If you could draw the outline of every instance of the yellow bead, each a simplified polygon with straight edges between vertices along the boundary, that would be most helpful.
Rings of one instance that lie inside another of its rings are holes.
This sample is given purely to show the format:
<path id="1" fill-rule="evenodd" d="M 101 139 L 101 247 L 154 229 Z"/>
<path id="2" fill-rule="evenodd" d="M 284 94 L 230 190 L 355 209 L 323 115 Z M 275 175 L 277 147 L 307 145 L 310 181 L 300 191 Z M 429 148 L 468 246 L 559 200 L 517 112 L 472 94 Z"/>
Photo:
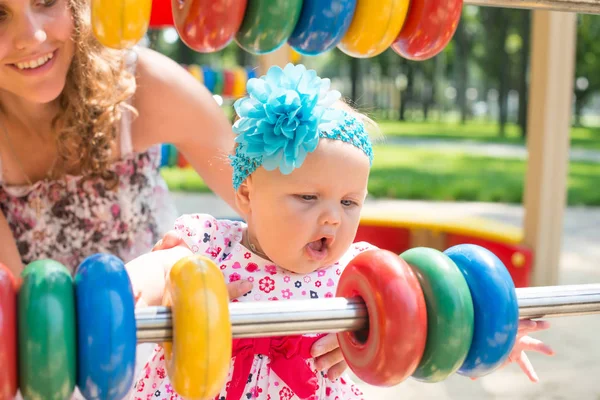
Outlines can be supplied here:
<path id="1" fill-rule="evenodd" d="M 226 285 L 220 270 L 212 260 L 202 256 L 194 255 L 182 259 L 173 266 L 169 275 L 168 290 L 163 303 L 172 309 L 173 337 L 172 342 L 164 344 L 167 372 L 174 390 L 187 400 L 198 400 L 212 398 L 218 394 L 226 381 L 232 354 L 232 337 L 229 313 L 229 299 Z"/>
<path id="2" fill-rule="evenodd" d="M 358 0 L 356 7 L 354 16 L 348 30 L 338 46 L 341 51 L 353 57 L 360 58 L 374 57 L 384 52 L 394 41 L 397 37 L 405 21 L 410 1 L 408 0 Z"/>
<path id="3" fill-rule="evenodd" d="M 204 77 L 203 72 L 200 66 L 193 64 L 188 67 L 188 70 L 192 76 L 194 76 L 200 83 L 204 83 Z"/>
<path id="4" fill-rule="evenodd" d="M 246 86 L 248 79 L 246 70 L 242 67 L 236 67 L 234 71 L 235 75 L 234 85 L 233 92 L 233 97 L 237 99 L 243 97 L 246 93 Z"/>
<path id="5" fill-rule="evenodd" d="M 152 4 L 152 0 L 92 0 L 91 5 L 91 23 L 94 34 L 100 43 L 107 47 L 117 49 L 131 48 L 141 40 L 148 29 Z"/>

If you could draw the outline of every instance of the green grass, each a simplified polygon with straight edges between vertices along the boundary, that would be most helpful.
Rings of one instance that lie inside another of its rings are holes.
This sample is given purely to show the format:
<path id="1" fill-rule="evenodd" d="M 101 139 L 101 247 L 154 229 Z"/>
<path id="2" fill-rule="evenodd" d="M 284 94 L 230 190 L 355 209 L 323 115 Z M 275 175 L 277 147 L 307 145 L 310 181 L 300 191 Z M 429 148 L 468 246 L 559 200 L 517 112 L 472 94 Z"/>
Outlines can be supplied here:
<path id="1" fill-rule="evenodd" d="M 206 193 L 211 192 L 210 190 L 202 180 L 198 174 L 193 169 L 189 168 L 182 169 L 178 168 L 168 168 L 166 167 L 161 169 L 161 173 L 171 191 Z"/>
<path id="2" fill-rule="evenodd" d="M 411 122 L 389 121 L 377 121 L 385 137 L 409 137 L 423 139 L 464 140 L 492 143 L 501 143 L 524 144 L 525 142 L 520 136 L 520 128 L 514 124 L 507 124 L 505 137 L 498 136 L 498 127 L 496 123 L 470 121 L 464 125 L 459 123 L 439 122 Z M 571 132 L 571 146 L 575 148 L 587 148 L 600 150 L 600 127 L 572 127 Z"/>
<path id="3" fill-rule="evenodd" d="M 526 164 L 521 160 L 474 156 L 455 151 L 440 151 L 429 149 L 409 149 L 398 146 L 382 145 L 375 148 L 376 154 L 369 185 L 369 193 L 375 197 L 447 201 L 474 201 L 520 203 L 522 199 Z M 600 189 L 598 185 L 600 178 L 600 164 L 581 162 L 570 162 L 568 185 L 568 204 L 573 205 L 600 205 Z M 193 170 L 163 169 L 162 173 L 170 188 L 175 191 L 208 192 L 209 190 Z"/>

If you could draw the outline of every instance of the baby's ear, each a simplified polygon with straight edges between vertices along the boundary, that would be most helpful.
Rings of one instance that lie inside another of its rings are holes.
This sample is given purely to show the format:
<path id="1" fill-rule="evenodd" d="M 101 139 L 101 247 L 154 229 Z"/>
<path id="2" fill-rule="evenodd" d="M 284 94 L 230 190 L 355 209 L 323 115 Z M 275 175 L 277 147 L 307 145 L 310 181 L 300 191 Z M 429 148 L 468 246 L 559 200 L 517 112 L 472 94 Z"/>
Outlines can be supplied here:
<path id="1" fill-rule="evenodd" d="M 246 216 L 250 213 L 251 209 L 250 200 L 250 191 L 248 181 L 252 178 L 248 177 L 238 188 L 235 193 L 235 200 L 237 208 Z"/>

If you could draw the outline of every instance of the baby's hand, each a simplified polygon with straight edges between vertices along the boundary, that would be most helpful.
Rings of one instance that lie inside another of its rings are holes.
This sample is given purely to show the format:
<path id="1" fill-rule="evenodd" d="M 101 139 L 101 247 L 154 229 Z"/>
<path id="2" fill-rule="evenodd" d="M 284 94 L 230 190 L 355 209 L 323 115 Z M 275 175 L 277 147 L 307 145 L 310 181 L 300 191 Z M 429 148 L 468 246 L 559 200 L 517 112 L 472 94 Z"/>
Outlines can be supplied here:
<path id="1" fill-rule="evenodd" d="M 315 366 L 319 372 L 326 370 L 328 378 L 332 381 L 341 376 L 348 366 L 344 359 L 335 333 L 331 333 L 316 341 L 311 348 L 311 354 L 315 359 Z"/>
<path id="2" fill-rule="evenodd" d="M 153 251 L 170 249 L 177 246 L 181 246 L 185 247 L 189 249 L 189 247 L 176 231 L 173 230 L 166 233 L 161 240 L 158 241 L 154 246 L 152 250 Z"/>
<path id="3" fill-rule="evenodd" d="M 519 322 L 516 342 L 507 360 L 500 368 L 501 368 L 511 363 L 516 362 L 532 382 L 538 382 L 539 379 L 534 369 L 525 352 L 526 351 L 536 351 L 548 355 L 554 355 L 554 351 L 547 345 L 543 343 L 543 342 L 526 335 L 532 332 L 548 329 L 550 325 L 547 321 L 521 320 Z M 476 380 L 476 378 L 471 378 L 472 380 Z"/>
<path id="4" fill-rule="evenodd" d="M 135 299 L 136 307 L 160 306 L 163 302 L 163 297 L 165 293 L 168 274 L 173 265 L 182 258 L 193 254 L 191 250 L 185 244 L 174 232 L 169 232 L 154 247 L 152 252 L 144 254 L 126 264 L 126 268 L 130 278 Z"/>
<path id="5" fill-rule="evenodd" d="M 176 231 L 170 231 L 165 234 L 162 240 L 156 243 L 152 251 L 166 250 L 181 246 L 189 250 L 189 247 Z M 252 290 L 253 286 L 252 283 L 246 280 L 240 280 L 229 283 L 227 287 L 230 300 L 232 300 L 242 296 Z M 165 273 L 168 273 L 168 269 Z"/>
<path id="6" fill-rule="evenodd" d="M 550 325 L 547 321 L 520 320 L 518 329 L 517 340 L 507 360 L 504 365 L 515 362 L 520 366 L 523 371 L 529 378 L 533 382 L 538 382 L 539 379 L 534 369 L 525 352 L 526 351 L 535 351 L 550 356 L 555 354 L 552 348 L 541 341 L 526 335 L 533 332 L 548 329 Z"/>

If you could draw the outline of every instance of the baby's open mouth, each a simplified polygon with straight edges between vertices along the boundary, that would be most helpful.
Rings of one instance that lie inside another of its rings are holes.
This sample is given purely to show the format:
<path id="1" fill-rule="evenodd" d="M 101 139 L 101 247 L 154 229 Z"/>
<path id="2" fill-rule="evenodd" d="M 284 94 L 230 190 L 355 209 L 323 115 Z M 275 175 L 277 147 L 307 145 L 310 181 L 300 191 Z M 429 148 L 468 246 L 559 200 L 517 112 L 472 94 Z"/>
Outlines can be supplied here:
<path id="1" fill-rule="evenodd" d="M 319 239 L 311 242 L 306 245 L 306 251 L 309 257 L 310 258 L 317 261 L 323 260 L 327 256 L 328 252 L 329 245 L 331 241 L 330 239 L 323 237 Z"/>

